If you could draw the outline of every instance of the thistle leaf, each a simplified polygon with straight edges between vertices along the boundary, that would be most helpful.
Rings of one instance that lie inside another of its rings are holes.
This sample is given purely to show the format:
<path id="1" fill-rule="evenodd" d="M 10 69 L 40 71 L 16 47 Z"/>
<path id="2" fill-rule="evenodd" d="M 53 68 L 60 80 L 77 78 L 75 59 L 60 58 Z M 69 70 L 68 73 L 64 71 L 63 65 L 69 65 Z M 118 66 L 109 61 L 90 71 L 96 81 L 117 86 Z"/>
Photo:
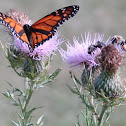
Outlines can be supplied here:
<path id="1" fill-rule="evenodd" d="M 43 122 L 42 121 L 44 115 L 43 115 L 38 119 L 37 124 L 38 125 L 40 125 L 41 123 L 45 123 Z"/>
<path id="2" fill-rule="evenodd" d="M 19 124 L 12 120 L 10 121 L 17 126 L 21 126 Z"/>
<path id="3" fill-rule="evenodd" d="M 68 88 L 69 88 L 72 93 L 77 94 L 79 93 L 76 91 L 67 84 L 66 84 Z"/>
<path id="4" fill-rule="evenodd" d="M 55 80 L 56 76 L 59 74 L 62 69 L 58 68 L 53 74 L 49 76 L 50 81 L 51 80 Z"/>

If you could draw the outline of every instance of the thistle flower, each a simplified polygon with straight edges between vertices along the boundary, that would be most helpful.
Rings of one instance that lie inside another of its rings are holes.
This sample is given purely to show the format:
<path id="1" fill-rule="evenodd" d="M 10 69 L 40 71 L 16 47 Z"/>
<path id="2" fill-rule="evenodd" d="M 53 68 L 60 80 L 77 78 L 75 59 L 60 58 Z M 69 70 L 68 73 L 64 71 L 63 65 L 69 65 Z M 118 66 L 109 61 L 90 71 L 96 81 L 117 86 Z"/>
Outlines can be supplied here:
<path id="1" fill-rule="evenodd" d="M 126 88 L 119 74 L 120 74 L 119 69 L 121 67 L 123 60 L 124 56 L 122 52 L 123 51 L 119 51 L 120 49 L 120 45 L 119 47 L 112 44 L 109 44 L 109 45 L 103 48 L 101 52 L 99 61 L 100 61 L 101 67 L 101 69 L 102 67 L 101 72 L 98 77 L 97 77 L 93 83 L 96 93 L 97 95 L 97 92 L 99 97 L 99 92 L 100 94 L 102 90 L 103 91 L 105 96 L 111 98 L 116 98 L 117 96 L 122 97 L 120 96 L 125 96 L 126 90 Z"/>
<path id="2" fill-rule="evenodd" d="M 7 12 L 7 15 L 13 19 L 14 20 L 21 24 L 22 26 L 26 24 L 27 24 L 31 25 L 32 23 L 32 22 L 25 13 L 16 11 L 17 10 L 11 9 Z"/>
<path id="3" fill-rule="evenodd" d="M 17 49 L 19 49 L 22 53 L 23 54 L 27 55 L 28 56 L 29 56 L 35 60 L 45 60 L 47 56 L 48 57 L 49 57 L 53 54 L 55 54 L 55 51 L 58 50 L 59 47 L 64 41 L 60 35 L 60 32 L 57 32 L 52 38 L 48 40 L 44 43 L 40 45 L 33 50 L 33 52 L 30 51 L 28 44 L 24 42 L 15 36 L 14 37 L 13 45 L 17 47 Z"/>
<path id="4" fill-rule="evenodd" d="M 58 50 L 59 46 L 64 42 L 63 38 L 60 36 L 60 32 L 56 32 L 56 33 L 53 37 L 42 44 L 41 44 L 37 46 L 31 51 L 29 45 L 25 42 L 23 42 L 13 31 L 12 33 L 13 41 L 11 45 L 7 49 L 7 57 L 10 62 L 10 63 L 12 67 L 16 72 L 19 75 L 24 77 L 24 76 L 29 78 L 32 79 L 43 73 L 43 74 L 48 72 L 47 71 L 49 67 L 52 56 L 53 55 L 54 55 L 56 50 Z M 16 21 L 23 26 L 24 25 L 26 24 L 31 25 L 31 20 L 29 20 L 28 16 L 25 14 L 21 12 L 19 12 L 15 10 L 11 10 L 6 14 L 14 20 Z"/>
<path id="5" fill-rule="evenodd" d="M 96 59 L 96 56 L 100 54 L 101 50 L 98 48 L 95 49 L 92 54 L 90 54 L 88 53 L 89 49 L 89 48 L 91 45 L 95 45 L 97 43 L 95 42 L 102 41 L 103 41 L 103 35 L 97 34 L 95 34 L 92 38 L 92 36 L 89 32 L 86 36 L 85 34 L 85 40 L 84 40 L 82 35 L 81 37 L 82 39 L 79 43 L 79 38 L 78 40 L 75 36 L 73 39 L 74 44 L 73 45 L 68 42 L 66 45 L 67 47 L 67 51 L 66 51 L 62 49 L 59 50 L 60 54 L 61 54 L 62 58 L 66 63 L 70 64 L 71 67 L 76 66 L 84 66 L 84 65 L 88 66 L 88 69 L 91 69 L 93 67 L 98 65 L 98 64 L 95 59 Z"/>

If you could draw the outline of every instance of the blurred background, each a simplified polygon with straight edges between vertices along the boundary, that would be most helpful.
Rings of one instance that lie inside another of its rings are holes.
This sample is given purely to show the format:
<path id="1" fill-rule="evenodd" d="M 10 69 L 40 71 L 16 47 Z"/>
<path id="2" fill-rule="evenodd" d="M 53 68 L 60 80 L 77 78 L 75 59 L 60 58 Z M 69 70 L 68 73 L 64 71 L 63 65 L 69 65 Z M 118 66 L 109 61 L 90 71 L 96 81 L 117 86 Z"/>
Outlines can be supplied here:
<path id="1" fill-rule="evenodd" d="M 70 40 L 72 44 L 72 39 L 74 35 L 76 36 L 80 36 L 85 34 L 85 32 L 90 32 L 93 34 L 100 33 L 105 35 L 104 40 L 105 42 L 109 36 L 120 35 L 126 38 L 126 1 L 124 0 L 114 1 L 116 0 L 0 0 L 0 12 L 4 13 L 10 9 L 16 9 L 19 11 L 25 12 L 34 23 L 39 19 L 52 12 L 60 8 L 67 6 L 76 4 L 80 6 L 80 10 L 75 17 L 71 18 L 70 20 L 66 22 L 58 29 L 65 38 Z M 32 114 L 36 119 L 43 114 L 46 116 L 44 116 L 45 126 L 73 126 L 77 121 L 76 117 L 80 112 L 85 110 L 85 106 L 82 104 L 80 99 L 75 95 L 71 93 L 66 84 L 73 86 L 69 73 L 68 65 L 62 62 L 61 56 L 57 53 L 53 60 L 51 64 L 50 73 L 54 72 L 58 68 L 62 67 L 62 71 L 59 75 L 57 79 L 54 83 L 49 83 L 46 87 L 48 88 L 43 88 L 35 92 L 30 103 L 32 107 L 45 106 Z M 23 78 L 18 77 L 12 69 L 8 67 L 9 63 L 6 58 L 2 50 L 0 48 L 0 92 L 6 92 L 9 87 L 7 83 L 11 83 L 15 87 L 23 89 L 24 87 L 23 81 L 24 82 Z M 11 120 L 17 120 L 17 115 L 18 109 L 12 106 L 10 102 L 0 93 L 0 126 L 12 126 Z M 112 115 L 109 121 L 111 124 L 111 126 L 126 126 L 126 121 L 125 117 L 126 113 L 126 105 L 120 107 L 116 107 L 115 111 Z M 9 36 L 5 35 L 0 37 L 3 43 L 6 43 Z M 65 43 L 61 46 L 65 49 Z M 76 69 L 75 71 L 79 73 L 80 70 Z"/>

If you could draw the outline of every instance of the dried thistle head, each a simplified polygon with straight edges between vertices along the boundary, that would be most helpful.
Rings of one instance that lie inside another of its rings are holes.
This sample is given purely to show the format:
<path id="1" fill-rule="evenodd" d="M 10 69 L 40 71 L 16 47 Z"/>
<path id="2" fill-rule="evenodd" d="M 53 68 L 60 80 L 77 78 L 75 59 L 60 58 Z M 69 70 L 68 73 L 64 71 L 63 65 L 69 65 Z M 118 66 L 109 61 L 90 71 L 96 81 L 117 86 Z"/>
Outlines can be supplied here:
<path id="1" fill-rule="evenodd" d="M 115 73 L 117 71 L 121 64 L 123 59 L 123 57 L 119 51 L 112 45 L 107 45 L 109 46 L 104 47 L 101 52 L 100 59 L 99 60 L 101 64 L 102 70 L 110 73 Z"/>
<path id="2" fill-rule="evenodd" d="M 100 56 L 99 61 L 101 65 L 101 72 L 97 78 L 95 79 L 93 83 L 96 94 L 96 96 L 100 96 L 101 98 L 101 93 L 102 93 L 106 96 L 104 97 L 113 98 L 121 97 L 125 96 L 126 92 L 126 88 L 125 85 L 122 80 L 120 76 L 119 70 L 120 70 L 119 68 L 121 67 L 123 60 L 124 56 L 121 50 L 120 52 L 117 45 L 115 48 L 115 45 L 111 44 L 110 44 L 106 46 L 101 50 L 101 52 Z"/>

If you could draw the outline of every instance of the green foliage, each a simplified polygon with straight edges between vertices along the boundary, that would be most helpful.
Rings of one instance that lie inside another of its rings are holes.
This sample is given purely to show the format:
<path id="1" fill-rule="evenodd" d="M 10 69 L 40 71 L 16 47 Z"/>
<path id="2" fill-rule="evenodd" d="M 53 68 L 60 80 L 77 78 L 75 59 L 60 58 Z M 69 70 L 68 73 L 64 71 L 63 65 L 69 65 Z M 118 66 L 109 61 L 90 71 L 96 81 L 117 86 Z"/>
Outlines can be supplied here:
<path id="1" fill-rule="evenodd" d="M 44 87 L 44 85 L 55 80 L 59 73 L 60 73 L 61 69 L 59 67 L 58 69 L 53 72 L 55 73 L 49 74 L 48 71 L 49 67 L 52 60 L 52 54 L 47 60 L 43 61 L 37 61 L 32 59 L 32 58 L 25 55 L 21 54 L 21 52 L 14 47 L 12 45 L 9 50 L 8 48 L 7 51 L 7 59 L 8 59 L 10 63 L 10 67 L 14 68 L 13 69 L 19 76 L 24 78 L 25 80 L 25 90 L 23 91 L 22 89 L 16 88 L 15 88 L 11 85 L 13 84 L 7 83 L 11 86 L 12 90 L 8 89 L 6 93 L 2 93 L 4 96 L 10 100 L 11 100 L 12 104 L 13 105 L 19 108 L 20 112 L 19 110 L 18 116 L 19 118 L 18 122 L 16 122 L 12 120 L 12 123 L 16 126 L 42 126 L 44 123 L 43 118 L 43 114 L 36 122 L 32 122 L 32 118 L 33 118 L 31 115 L 33 112 L 42 107 L 37 107 L 29 108 L 29 103 L 33 93 L 38 89 L 42 87 Z"/>
<path id="2" fill-rule="evenodd" d="M 106 97 L 103 90 L 102 89 L 100 94 L 99 92 L 100 97 L 97 97 L 96 92 L 92 89 L 94 89 L 92 84 L 88 82 L 88 86 L 86 83 L 86 86 L 82 86 L 81 82 L 76 78 L 76 76 L 71 73 L 70 73 L 74 84 L 74 88 L 72 88 L 68 85 L 67 85 L 68 87 L 71 91 L 73 93 L 76 95 L 78 95 L 82 102 L 86 107 L 84 112 L 81 111 L 81 119 L 79 114 L 77 117 L 77 124 L 74 125 L 77 126 L 102 126 L 108 123 L 108 119 L 110 118 L 110 114 L 114 111 L 115 106 L 120 105 L 125 99 L 123 95 L 119 97 L 114 98 Z M 81 121 L 82 120 L 84 121 Z"/>

